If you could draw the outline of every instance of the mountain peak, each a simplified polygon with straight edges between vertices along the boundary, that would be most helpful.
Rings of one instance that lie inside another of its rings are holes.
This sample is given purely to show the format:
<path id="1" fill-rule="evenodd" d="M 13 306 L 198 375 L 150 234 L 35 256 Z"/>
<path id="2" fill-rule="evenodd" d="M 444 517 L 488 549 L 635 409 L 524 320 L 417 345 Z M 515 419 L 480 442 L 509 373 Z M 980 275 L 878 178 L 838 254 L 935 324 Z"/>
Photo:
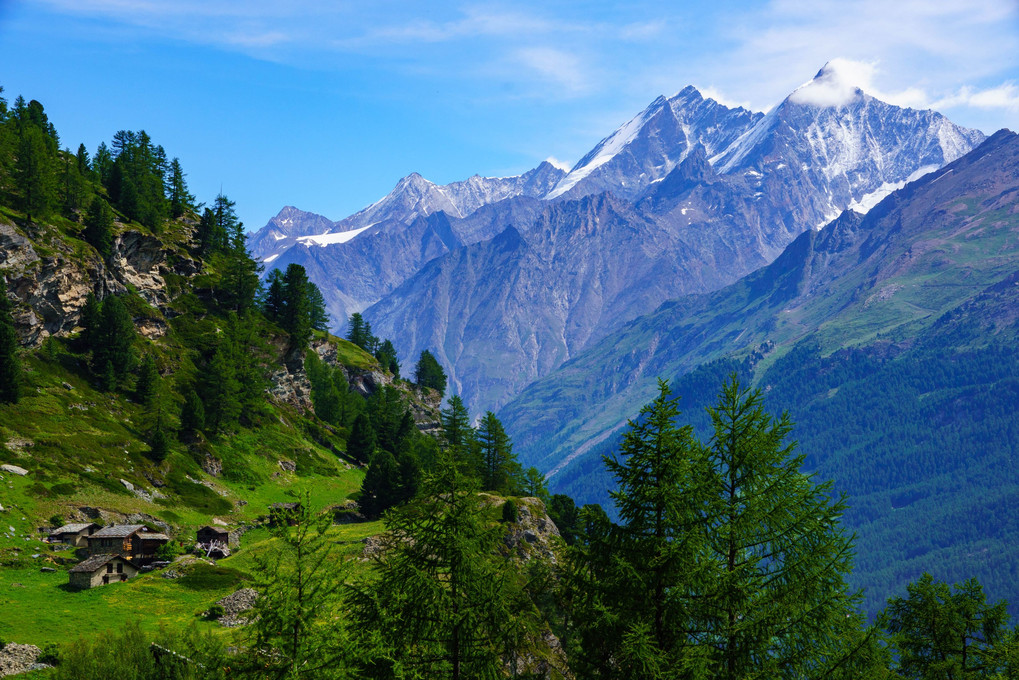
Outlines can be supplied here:
<path id="1" fill-rule="evenodd" d="M 813 79 L 802 85 L 789 95 L 788 100 L 794 103 L 812 105 L 820 107 L 835 107 L 844 106 L 864 96 L 860 85 L 869 82 L 873 69 L 873 65 L 839 58 L 828 61 L 817 73 Z"/>

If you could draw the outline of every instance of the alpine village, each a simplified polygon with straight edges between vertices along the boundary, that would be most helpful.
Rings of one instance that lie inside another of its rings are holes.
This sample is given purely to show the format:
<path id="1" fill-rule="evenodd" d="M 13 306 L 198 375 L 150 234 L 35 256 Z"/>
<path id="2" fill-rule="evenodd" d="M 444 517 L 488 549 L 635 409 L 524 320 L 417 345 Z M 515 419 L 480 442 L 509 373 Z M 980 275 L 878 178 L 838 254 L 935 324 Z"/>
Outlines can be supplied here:
<path id="1" fill-rule="evenodd" d="M 652 102 L 570 168 L 547 162 L 516 177 L 478 177 L 442 186 L 409 174 L 382 200 L 338 222 L 288 206 L 259 230 L 246 231 L 228 195 L 193 195 L 183 163 L 142 129 L 116 131 L 95 149 L 62 137 L 33 93 L 4 93 L 0 103 L 0 675 L 67 680 L 374 678 L 709 679 L 1019 679 L 1019 135 L 963 128 L 933 110 L 898 107 L 855 87 L 836 103 L 816 95 L 844 76 L 833 61 L 766 114 L 720 103 L 692 86 Z"/>

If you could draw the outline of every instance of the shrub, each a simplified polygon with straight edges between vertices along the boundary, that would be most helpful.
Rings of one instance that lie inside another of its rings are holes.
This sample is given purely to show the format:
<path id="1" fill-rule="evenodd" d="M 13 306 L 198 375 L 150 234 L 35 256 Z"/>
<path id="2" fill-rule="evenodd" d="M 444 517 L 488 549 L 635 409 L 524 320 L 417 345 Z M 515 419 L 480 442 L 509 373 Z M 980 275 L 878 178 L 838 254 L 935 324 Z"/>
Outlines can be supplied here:
<path id="1" fill-rule="evenodd" d="M 502 522 L 507 523 L 514 523 L 518 521 L 518 515 L 516 503 L 511 499 L 507 499 L 502 507 Z"/>
<path id="2" fill-rule="evenodd" d="M 205 618 L 208 620 L 213 621 L 217 620 L 221 618 L 225 615 L 225 610 L 223 606 L 218 604 L 214 604 L 206 611 Z"/>

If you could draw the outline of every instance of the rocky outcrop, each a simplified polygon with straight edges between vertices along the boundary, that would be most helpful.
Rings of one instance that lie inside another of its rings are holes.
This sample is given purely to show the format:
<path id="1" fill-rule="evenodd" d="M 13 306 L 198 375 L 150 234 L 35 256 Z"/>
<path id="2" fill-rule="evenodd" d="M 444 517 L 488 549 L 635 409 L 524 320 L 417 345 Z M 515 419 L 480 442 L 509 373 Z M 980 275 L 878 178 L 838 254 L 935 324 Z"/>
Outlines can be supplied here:
<path id="1" fill-rule="evenodd" d="M 557 562 L 557 543 L 561 541 L 560 531 L 548 515 L 544 504 L 540 499 L 533 497 L 517 499 L 517 522 L 508 525 L 504 543 L 511 555 L 524 562 L 537 558 L 545 559 L 554 564 Z M 500 507 L 505 501 L 498 503 Z"/>
<path id="2" fill-rule="evenodd" d="M 218 621 L 224 626 L 231 627 L 243 625 L 249 622 L 249 612 L 253 609 L 258 598 L 258 592 L 251 588 L 243 588 L 217 601 L 216 604 L 223 608 L 224 614 Z"/>
<path id="3" fill-rule="evenodd" d="M 90 292 L 100 298 L 133 290 L 163 314 L 173 314 L 168 305 L 170 299 L 164 275 L 169 272 L 189 277 L 199 271 L 200 265 L 187 255 L 169 250 L 156 236 L 129 229 L 118 234 L 113 243 L 111 256 L 108 263 L 87 245 L 63 237 L 51 227 L 32 224 L 21 227 L 8 222 L 0 222 L 0 269 L 7 277 L 9 294 L 16 305 L 13 316 L 20 341 L 24 345 L 34 347 L 50 336 L 65 337 L 77 329 L 81 311 Z M 152 338 L 166 334 L 166 324 L 161 319 L 138 319 L 139 330 L 145 337 Z"/>

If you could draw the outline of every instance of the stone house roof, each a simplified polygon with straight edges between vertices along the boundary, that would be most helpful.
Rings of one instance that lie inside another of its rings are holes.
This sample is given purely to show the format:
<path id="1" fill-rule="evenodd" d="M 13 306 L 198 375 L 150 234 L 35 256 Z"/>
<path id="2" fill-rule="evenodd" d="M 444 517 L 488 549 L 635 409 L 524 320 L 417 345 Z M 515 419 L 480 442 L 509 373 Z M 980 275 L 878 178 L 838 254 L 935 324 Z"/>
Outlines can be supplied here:
<path id="1" fill-rule="evenodd" d="M 73 523 L 69 524 L 66 524 L 58 528 L 51 531 L 49 535 L 54 536 L 65 534 L 76 534 L 96 525 L 93 523 Z"/>
<path id="2" fill-rule="evenodd" d="M 70 573 L 90 573 L 94 572 L 102 567 L 112 560 L 116 559 L 120 559 L 131 565 L 130 561 L 118 555 L 106 554 L 101 554 L 90 557 L 69 570 Z"/>
<path id="3" fill-rule="evenodd" d="M 90 538 L 126 538 L 137 532 L 143 531 L 147 528 L 143 525 L 112 525 L 103 528 L 93 534 Z"/>
<path id="4" fill-rule="evenodd" d="M 147 532 L 142 533 L 138 534 L 137 538 L 144 540 L 158 540 L 167 541 L 171 540 L 169 536 L 165 534 L 161 533 Z"/>

